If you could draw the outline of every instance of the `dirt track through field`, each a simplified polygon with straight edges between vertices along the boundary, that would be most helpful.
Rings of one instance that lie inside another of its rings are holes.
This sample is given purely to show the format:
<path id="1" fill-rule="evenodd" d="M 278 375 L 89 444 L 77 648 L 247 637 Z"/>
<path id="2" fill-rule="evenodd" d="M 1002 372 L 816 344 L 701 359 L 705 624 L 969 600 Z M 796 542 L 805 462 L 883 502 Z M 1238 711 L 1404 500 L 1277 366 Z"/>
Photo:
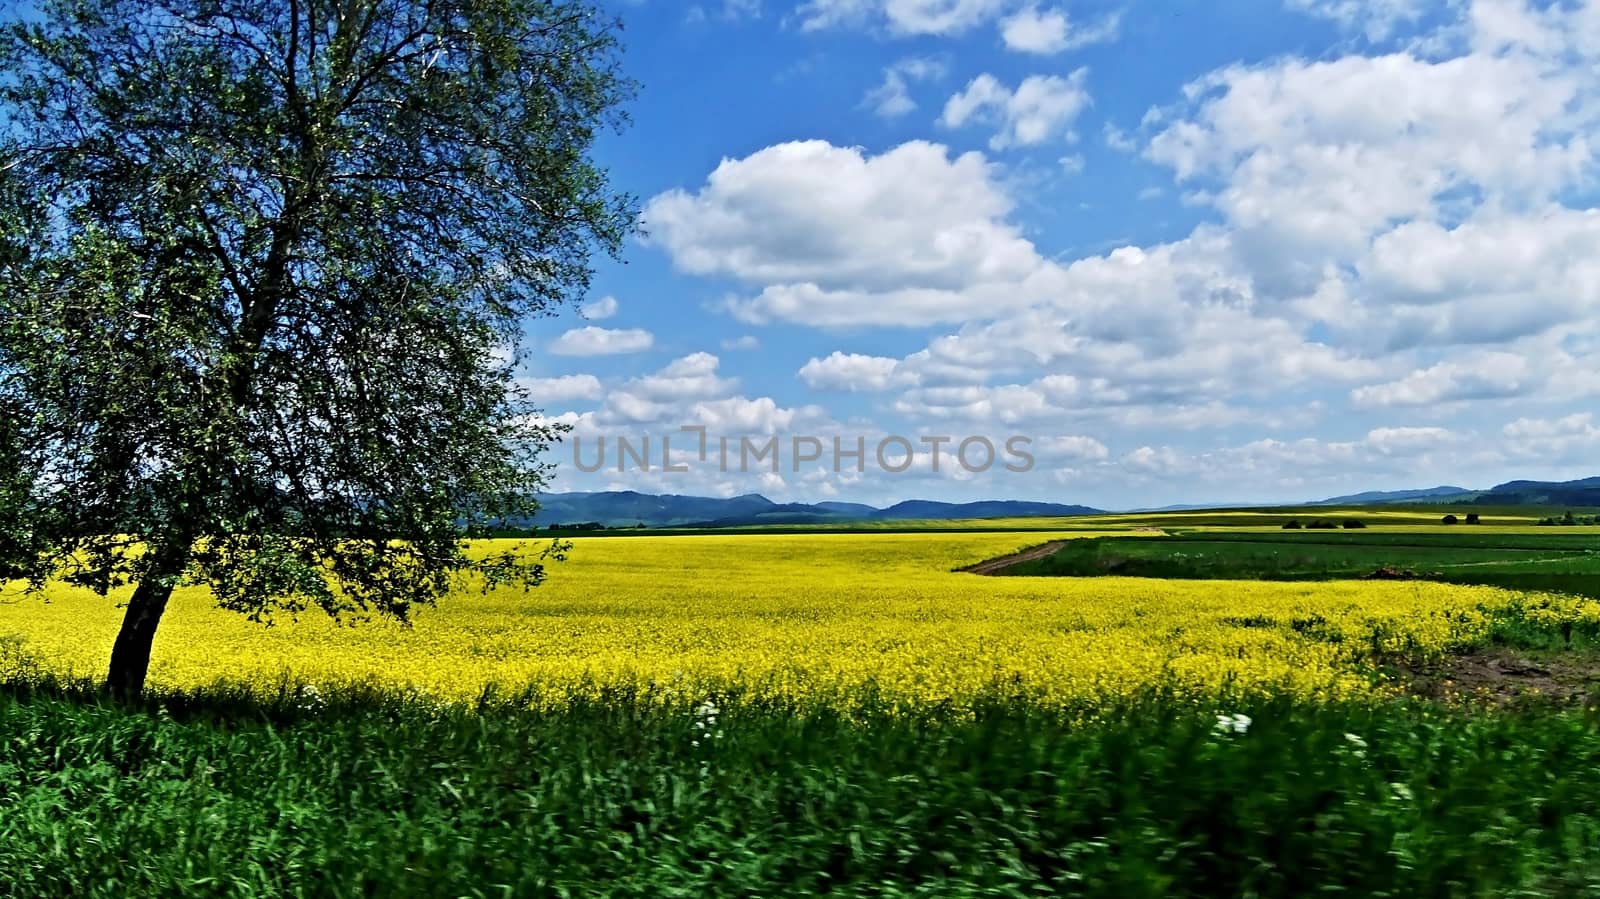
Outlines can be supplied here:
<path id="1" fill-rule="evenodd" d="M 987 560 L 959 569 L 958 571 L 990 576 L 1002 574 L 1006 570 L 1016 565 L 1049 556 L 1066 544 L 1070 540 L 1056 540 L 1009 555 Z M 1151 533 L 1165 536 L 1166 532 L 1160 528 L 1141 527 L 1132 529 L 1136 533 Z"/>
<path id="2" fill-rule="evenodd" d="M 1066 544 L 1067 540 L 1057 540 L 1010 555 L 988 560 L 960 569 L 962 571 L 982 575 L 995 575 L 1015 565 L 1049 556 Z"/>

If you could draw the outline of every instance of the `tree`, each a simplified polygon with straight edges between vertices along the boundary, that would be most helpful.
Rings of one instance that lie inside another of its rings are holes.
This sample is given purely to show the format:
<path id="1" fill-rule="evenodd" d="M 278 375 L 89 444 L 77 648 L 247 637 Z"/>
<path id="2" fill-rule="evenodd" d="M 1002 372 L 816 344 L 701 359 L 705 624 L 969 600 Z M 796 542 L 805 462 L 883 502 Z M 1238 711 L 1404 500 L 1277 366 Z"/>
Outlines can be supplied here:
<path id="1" fill-rule="evenodd" d="M 0 586 L 12 580 L 40 578 L 39 515 L 32 505 L 32 491 L 38 473 L 29 455 L 21 452 L 22 415 L 20 407 L 0 395 Z"/>
<path id="2" fill-rule="evenodd" d="M 4 500 L 28 520 L 1 537 L 10 569 L 108 591 L 132 584 L 107 683 L 122 695 L 142 691 L 156 629 L 175 584 L 208 584 L 221 605 L 259 618 L 318 606 L 329 613 L 399 617 L 474 573 L 495 582 L 540 583 L 549 552 L 473 559 L 461 540 L 481 526 L 527 515 L 550 470 L 539 454 L 560 432 L 535 417 L 528 397 L 509 387 L 521 322 L 583 296 L 596 252 L 615 254 L 637 218 L 633 199 L 616 193 L 589 154 L 597 130 L 622 124 L 619 108 L 634 87 L 617 69 L 617 25 L 578 0 L 51 0 L 0 31 L 0 301 L 0 479 L 27 468 L 25 493 Z"/>
<path id="3" fill-rule="evenodd" d="M 1455 525 L 1459 523 L 1459 520 L 1457 516 L 1453 514 L 1445 514 L 1441 520 L 1441 523 L 1445 525 Z"/>

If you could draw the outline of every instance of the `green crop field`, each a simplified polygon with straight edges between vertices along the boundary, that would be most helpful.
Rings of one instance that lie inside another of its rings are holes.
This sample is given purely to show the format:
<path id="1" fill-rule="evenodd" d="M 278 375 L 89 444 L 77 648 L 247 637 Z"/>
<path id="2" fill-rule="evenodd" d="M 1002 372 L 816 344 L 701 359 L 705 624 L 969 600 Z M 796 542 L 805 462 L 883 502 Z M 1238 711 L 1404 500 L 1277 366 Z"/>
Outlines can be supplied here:
<path id="1" fill-rule="evenodd" d="M 1001 703 L 968 716 L 869 714 L 853 717 L 728 700 L 715 714 L 678 715 L 618 694 L 536 714 L 509 705 L 438 709 L 380 694 L 240 702 L 221 692 L 172 697 L 139 709 L 111 706 L 77 694 L 13 688 L 0 694 L 0 891 L 8 896 L 659 897 L 683 896 L 1111 897 L 1591 895 L 1600 883 L 1600 730 L 1590 712 L 1450 710 L 1417 703 L 1355 704 L 1259 701 L 1214 709 L 1159 695 L 1130 701 L 1091 721 Z"/>
<path id="2" fill-rule="evenodd" d="M 1107 537 L 1067 542 L 1053 554 L 1003 569 L 1004 575 L 1090 577 L 1109 575 L 1177 579 L 1274 580 L 1330 580 L 1382 576 L 1407 576 L 1450 583 L 1487 585 L 1532 591 L 1556 591 L 1600 598 L 1600 529 L 1586 528 L 1494 530 L 1460 527 L 1441 531 L 1315 531 L 1228 533 L 1189 530 L 1158 540 Z"/>

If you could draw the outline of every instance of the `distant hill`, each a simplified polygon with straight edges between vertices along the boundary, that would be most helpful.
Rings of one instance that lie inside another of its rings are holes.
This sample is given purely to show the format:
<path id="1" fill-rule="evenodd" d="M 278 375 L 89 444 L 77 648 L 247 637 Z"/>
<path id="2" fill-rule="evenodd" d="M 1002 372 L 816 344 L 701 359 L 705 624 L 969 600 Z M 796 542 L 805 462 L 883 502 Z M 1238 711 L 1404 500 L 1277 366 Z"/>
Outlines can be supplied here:
<path id="1" fill-rule="evenodd" d="M 842 515 L 868 517 L 879 510 L 875 507 L 858 503 L 836 502 L 824 502 L 814 504 L 817 509 Z"/>
<path id="2" fill-rule="evenodd" d="M 755 493 L 726 498 L 679 495 L 656 495 L 629 491 L 546 493 L 538 497 L 542 507 L 536 519 L 522 524 L 538 527 L 598 523 L 607 527 L 727 527 L 769 525 L 824 525 L 866 521 L 899 521 L 929 519 L 964 520 L 1009 517 L 1065 516 L 1099 514 L 1102 510 L 1081 505 L 1001 500 L 959 503 L 909 499 L 886 508 L 849 502 L 779 503 Z M 1496 506 L 1600 507 L 1600 476 L 1565 482 L 1513 480 L 1484 491 L 1449 485 L 1421 489 L 1364 492 L 1306 503 L 1310 506 L 1366 506 L 1417 503 L 1465 503 Z M 1251 507 L 1218 505 L 1206 506 L 1169 506 L 1166 510 Z"/>
<path id="3" fill-rule="evenodd" d="M 1044 516 L 1062 516 L 1096 514 L 1099 510 L 1084 506 L 1025 501 L 987 501 L 957 504 L 931 501 L 913 500 L 902 502 L 874 513 L 870 518 L 894 520 L 931 519 L 960 519 Z"/>
<path id="4" fill-rule="evenodd" d="M 1308 503 L 1314 506 L 1349 505 L 1376 505 L 1418 503 L 1468 503 L 1477 505 L 1504 506 L 1600 507 L 1600 476 L 1563 482 L 1523 480 L 1510 481 L 1485 490 L 1448 486 L 1413 490 L 1365 492 Z"/>
<path id="5" fill-rule="evenodd" d="M 543 493 L 537 498 L 542 506 L 533 526 L 566 525 L 594 522 L 610 527 L 644 526 L 653 528 L 686 526 L 723 527 L 771 524 L 822 524 L 877 520 L 955 519 L 1096 514 L 1100 511 L 1086 506 L 1024 501 L 992 501 L 957 503 L 913 500 L 899 503 L 886 509 L 858 503 L 828 502 L 814 504 L 776 503 L 756 493 L 727 498 L 645 494 L 631 491 Z"/>
<path id="6" fill-rule="evenodd" d="M 1331 498 L 1310 503 L 1309 505 L 1378 505 L 1422 501 L 1447 502 L 1471 500 L 1478 492 L 1466 488 L 1451 486 L 1440 486 L 1431 488 L 1394 491 L 1372 491 Z"/>
<path id="7" fill-rule="evenodd" d="M 1282 508 L 1282 503 L 1198 503 L 1170 505 L 1158 507 L 1143 507 L 1127 510 L 1128 513 L 1152 513 L 1249 509 Z"/>
<path id="8" fill-rule="evenodd" d="M 551 493 L 537 496 L 541 507 L 535 524 L 597 522 L 608 527 L 635 525 L 641 523 L 654 527 L 685 524 L 728 516 L 756 515 L 775 505 L 769 500 L 754 493 L 727 498 L 645 494 L 633 491 Z"/>
<path id="9" fill-rule="evenodd" d="M 1547 482 L 1524 480 L 1517 480 L 1498 485 L 1480 494 L 1473 502 L 1485 505 L 1536 505 L 1582 507 L 1600 507 L 1600 476 L 1564 482 Z"/>

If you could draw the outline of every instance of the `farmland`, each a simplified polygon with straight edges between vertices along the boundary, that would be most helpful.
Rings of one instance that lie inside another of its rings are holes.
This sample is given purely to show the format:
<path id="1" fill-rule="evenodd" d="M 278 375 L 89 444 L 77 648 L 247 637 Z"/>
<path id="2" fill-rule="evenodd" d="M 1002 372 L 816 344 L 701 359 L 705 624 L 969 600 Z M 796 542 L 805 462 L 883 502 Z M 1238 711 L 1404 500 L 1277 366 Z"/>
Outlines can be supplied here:
<path id="1" fill-rule="evenodd" d="M 1282 533 L 1191 531 L 1159 541 L 1115 537 L 1068 542 L 1052 555 L 1005 569 L 1006 575 L 1091 577 L 1110 574 L 1158 578 L 1321 581 L 1381 576 L 1414 578 L 1449 583 L 1496 586 L 1517 590 L 1566 593 L 1600 599 L 1600 532 L 1592 528 L 1550 529 L 1435 530 L 1412 530 Z"/>
<path id="2" fill-rule="evenodd" d="M 1279 534 L 1255 517 L 1232 528 L 1177 515 L 1015 532 L 738 533 L 579 538 L 548 584 L 530 592 L 468 584 L 404 628 L 380 621 L 277 620 L 268 628 L 213 608 L 204 590 L 179 588 L 156 644 L 151 696 L 141 704 L 107 703 L 84 680 L 102 672 L 119 617 L 113 602 L 64 585 L 0 604 L 0 867 L 15 895 L 881 895 L 1297 895 L 1334 886 L 1363 895 L 1579 894 L 1600 885 L 1600 740 L 1587 704 L 1600 634 L 1600 604 L 1577 594 L 1438 582 L 1352 579 L 1378 566 L 1521 562 L 1522 552 L 1586 565 L 1593 532 L 1501 525 L 1469 531 L 1378 521 L 1362 532 Z M 1050 576 L 984 577 L 960 568 L 1057 540 Z M 1462 658 L 1545 673 L 1513 691 L 1454 679 Z M 1061 567 L 1105 558 L 1106 545 L 1120 558 L 1163 568 L 1127 577 Z M 477 552 L 537 543 L 488 541 Z"/>
<path id="3" fill-rule="evenodd" d="M 212 607 L 203 590 L 179 590 L 156 646 L 152 682 L 190 690 L 224 679 L 268 690 L 287 680 L 327 688 L 354 684 L 415 692 L 444 700 L 469 701 L 491 686 L 544 705 L 618 686 L 685 703 L 732 690 L 778 700 L 849 707 L 868 694 L 896 706 L 963 705 L 1000 688 L 1050 708 L 1093 703 L 1169 682 L 1204 696 L 1226 687 L 1258 694 L 1351 695 L 1378 689 L 1354 665 L 1365 650 L 1409 647 L 1434 656 L 1483 636 L 1495 611 L 1515 596 L 1500 590 L 1432 584 L 1343 581 L 1312 583 L 1254 581 L 1217 585 L 1195 580 L 984 578 L 952 570 L 1046 540 L 1094 534 L 929 534 L 777 535 L 579 539 L 558 577 L 537 591 L 464 589 L 435 610 L 422 611 L 411 630 L 378 621 L 345 628 L 318 616 L 265 628 Z M 49 603 L 25 602 L 4 607 L 4 629 L 61 677 L 101 672 L 119 619 L 114 605 L 84 590 L 54 588 Z M 1553 598 L 1557 614 L 1588 618 L 1589 605 Z M 1147 535 L 1129 541 L 1164 548 L 1169 540 Z"/>

